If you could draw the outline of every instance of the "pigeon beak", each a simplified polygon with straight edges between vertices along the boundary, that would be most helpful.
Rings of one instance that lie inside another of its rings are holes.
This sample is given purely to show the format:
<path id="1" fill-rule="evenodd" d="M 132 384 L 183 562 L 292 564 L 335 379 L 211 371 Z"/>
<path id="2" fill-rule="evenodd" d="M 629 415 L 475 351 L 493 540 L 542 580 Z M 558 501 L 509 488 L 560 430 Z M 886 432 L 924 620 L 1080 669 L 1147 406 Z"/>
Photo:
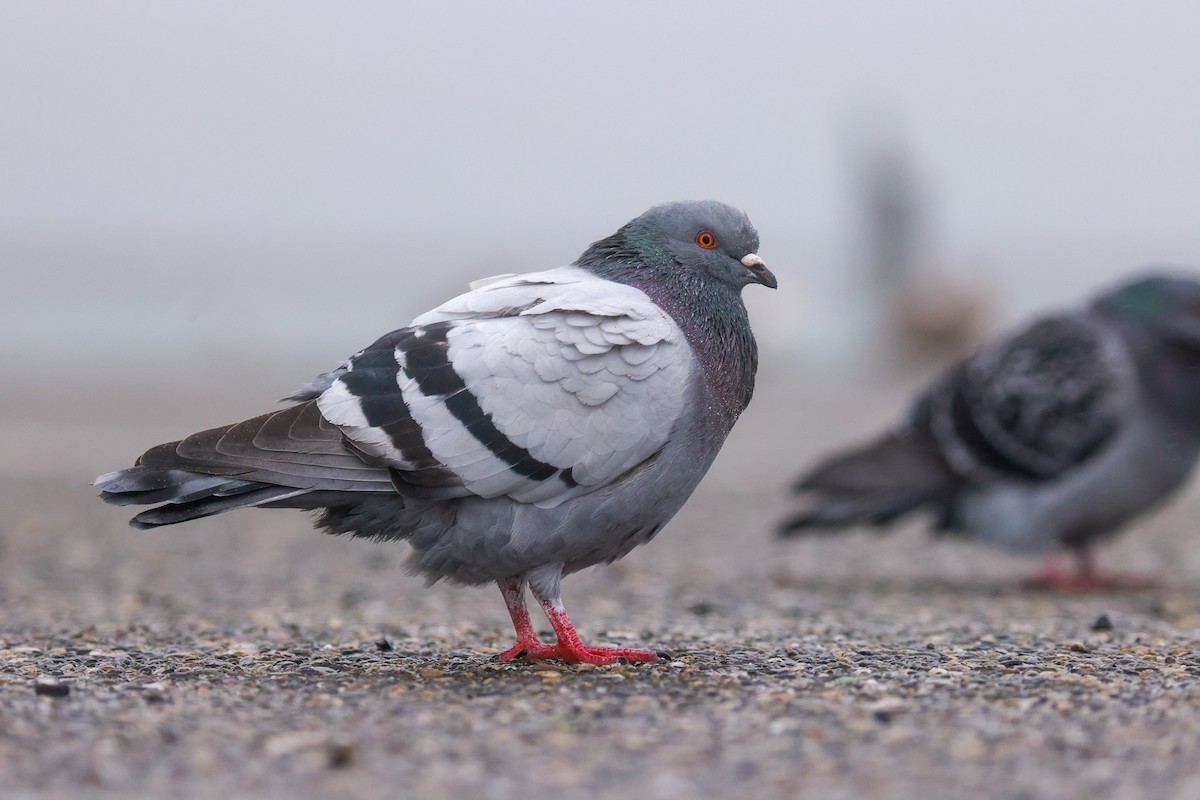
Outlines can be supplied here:
<path id="1" fill-rule="evenodd" d="M 766 267 L 762 258 L 756 254 L 751 253 L 745 256 L 741 259 L 741 263 L 745 266 L 750 273 L 753 281 L 772 289 L 776 289 L 778 285 L 777 280 L 773 273 Z"/>

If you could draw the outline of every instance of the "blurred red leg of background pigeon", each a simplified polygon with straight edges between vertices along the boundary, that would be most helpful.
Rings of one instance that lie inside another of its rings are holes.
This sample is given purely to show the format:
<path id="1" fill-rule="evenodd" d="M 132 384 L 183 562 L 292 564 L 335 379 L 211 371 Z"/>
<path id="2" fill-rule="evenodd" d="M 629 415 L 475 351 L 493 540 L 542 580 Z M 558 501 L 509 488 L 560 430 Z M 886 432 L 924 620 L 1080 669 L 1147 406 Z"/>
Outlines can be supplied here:
<path id="1" fill-rule="evenodd" d="M 1071 592 L 1110 591 L 1135 591 L 1156 588 L 1158 584 L 1155 580 L 1135 573 L 1104 573 L 1097 568 L 1094 555 L 1088 548 L 1078 552 L 1076 567 L 1072 569 L 1064 563 L 1064 554 L 1052 554 L 1046 558 L 1042 570 L 1023 581 L 1023 588 L 1035 590 L 1053 590 Z"/>

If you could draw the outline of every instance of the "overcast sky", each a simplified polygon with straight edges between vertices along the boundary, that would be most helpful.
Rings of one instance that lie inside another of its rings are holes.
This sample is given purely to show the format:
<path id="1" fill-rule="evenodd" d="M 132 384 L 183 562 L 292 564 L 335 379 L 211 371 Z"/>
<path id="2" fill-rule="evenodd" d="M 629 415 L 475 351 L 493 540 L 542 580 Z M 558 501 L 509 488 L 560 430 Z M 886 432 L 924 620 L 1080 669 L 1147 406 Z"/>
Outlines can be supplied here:
<path id="1" fill-rule="evenodd" d="M 559 265 L 651 204 L 670 199 L 717 197 L 745 208 L 760 229 L 763 255 L 780 276 L 781 292 L 752 301 L 768 315 L 803 306 L 787 289 L 833 285 L 850 263 L 855 231 L 850 144 L 864 127 L 880 124 L 907 144 L 929 207 L 928 258 L 987 273 L 1016 305 L 1075 297 L 1088 284 L 1151 260 L 1200 261 L 1200 7 L 1188 2 L 534 2 L 0 2 L 0 255 L 8 284 L 0 316 L 46 343 L 66 318 L 134 337 L 139 310 L 165 330 L 180 317 L 196 323 L 179 336 L 208 335 L 200 319 L 232 309 L 283 335 L 309 329 L 319 299 L 364 304 L 375 321 L 396 326 L 470 276 Z"/>

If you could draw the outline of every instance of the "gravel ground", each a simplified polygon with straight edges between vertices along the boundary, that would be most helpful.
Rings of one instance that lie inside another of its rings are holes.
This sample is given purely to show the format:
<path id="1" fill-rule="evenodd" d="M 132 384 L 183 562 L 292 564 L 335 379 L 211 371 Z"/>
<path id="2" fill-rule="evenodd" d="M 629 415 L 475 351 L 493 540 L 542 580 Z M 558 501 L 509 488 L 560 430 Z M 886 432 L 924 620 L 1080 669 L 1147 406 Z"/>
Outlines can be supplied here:
<path id="1" fill-rule="evenodd" d="M 1165 589 L 1128 595 L 1064 596 L 1015 589 L 1030 563 L 956 541 L 930 543 L 914 525 L 885 538 L 863 533 L 791 543 L 773 542 L 768 531 L 785 506 L 780 490 L 805 458 L 832 442 L 878 428 L 909 387 L 843 380 L 816 393 L 768 364 L 761 393 L 693 502 L 656 541 L 617 564 L 568 578 L 564 597 L 584 636 L 598 643 L 654 645 L 674 655 L 660 664 L 595 669 L 552 664 L 501 665 L 494 657 L 512 637 L 498 591 L 424 585 L 402 574 L 403 548 L 317 536 L 298 512 L 246 512 L 153 533 L 128 530 L 125 510 L 104 507 L 86 482 L 162 439 L 261 410 L 247 391 L 197 402 L 187 381 L 146 392 L 162 402 L 138 410 L 116 392 L 81 410 L 67 392 L 6 397 L 0 430 L 9 446 L 0 461 L 0 797 L 528 797 L 807 797 L 1200 798 L 1200 562 L 1193 521 L 1200 504 L 1195 491 L 1105 550 L 1105 563 L 1159 574 Z"/>

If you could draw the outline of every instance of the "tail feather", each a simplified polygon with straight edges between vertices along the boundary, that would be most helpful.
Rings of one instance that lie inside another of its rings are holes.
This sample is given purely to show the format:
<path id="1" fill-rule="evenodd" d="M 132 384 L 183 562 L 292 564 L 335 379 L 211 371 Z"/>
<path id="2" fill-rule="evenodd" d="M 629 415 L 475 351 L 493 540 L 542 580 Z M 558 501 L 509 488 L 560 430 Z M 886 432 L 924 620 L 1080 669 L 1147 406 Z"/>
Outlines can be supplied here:
<path id="1" fill-rule="evenodd" d="M 884 526 L 909 513 L 928 506 L 941 506 L 951 502 L 961 486 L 961 481 L 950 469 L 931 439 L 910 431 L 886 435 L 868 446 L 829 459 L 801 477 L 793 486 L 796 492 L 805 496 L 806 507 L 781 523 L 776 533 L 782 537 L 792 537 L 803 533 L 838 530 L 857 525 Z"/>
<path id="2" fill-rule="evenodd" d="M 101 496 L 106 502 L 116 505 L 147 505 L 164 502 L 185 503 L 212 495 L 226 496 L 251 490 L 264 484 L 218 475 L 209 475 L 175 469 L 161 469 L 150 467 L 139 466 L 98 477 L 94 485 L 102 490 Z"/>
<path id="3" fill-rule="evenodd" d="M 313 401 L 307 401 L 292 407 L 230 425 L 197 433 L 180 441 L 161 444 L 146 451 L 132 467 L 100 476 L 95 482 L 104 501 L 116 505 L 163 505 L 141 512 L 129 523 L 137 528 L 157 527 L 246 507 L 289 504 L 294 507 L 314 507 L 303 497 L 309 494 L 325 496 L 331 492 L 360 492 L 390 494 L 395 490 L 388 471 L 368 463 L 343 446 L 340 430 L 323 420 Z"/>
<path id="4" fill-rule="evenodd" d="M 258 484 L 231 495 L 212 494 L 188 501 L 173 501 L 139 513 L 129 522 L 132 527 L 143 530 L 173 524 L 242 508 L 261 506 L 268 503 L 277 502 L 305 494 L 309 490 Z"/>

